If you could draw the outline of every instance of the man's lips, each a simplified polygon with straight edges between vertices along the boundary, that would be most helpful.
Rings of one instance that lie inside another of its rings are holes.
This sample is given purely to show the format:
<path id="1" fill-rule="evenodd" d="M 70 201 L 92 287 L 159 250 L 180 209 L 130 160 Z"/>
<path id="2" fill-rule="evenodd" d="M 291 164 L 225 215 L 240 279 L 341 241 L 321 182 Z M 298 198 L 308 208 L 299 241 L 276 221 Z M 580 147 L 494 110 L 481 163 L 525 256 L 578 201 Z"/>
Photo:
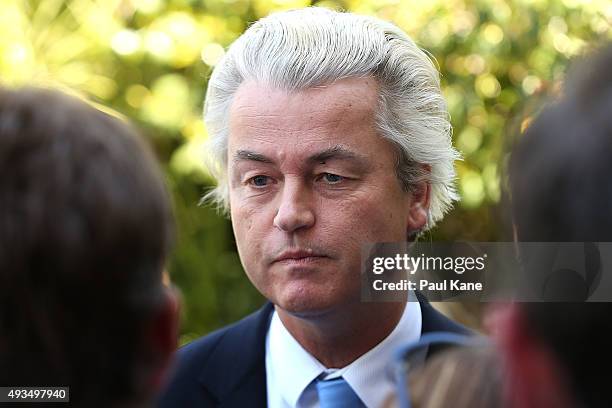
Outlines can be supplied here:
<path id="1" fill-rule="evenodd" d="M 306 263 L 316 261 L 327 257 L 326 255 L 310 250 L 296 249 L 298 250 L 288 250 L 284 251 L 273 260 L 273 262 L 286 263 Z"/>

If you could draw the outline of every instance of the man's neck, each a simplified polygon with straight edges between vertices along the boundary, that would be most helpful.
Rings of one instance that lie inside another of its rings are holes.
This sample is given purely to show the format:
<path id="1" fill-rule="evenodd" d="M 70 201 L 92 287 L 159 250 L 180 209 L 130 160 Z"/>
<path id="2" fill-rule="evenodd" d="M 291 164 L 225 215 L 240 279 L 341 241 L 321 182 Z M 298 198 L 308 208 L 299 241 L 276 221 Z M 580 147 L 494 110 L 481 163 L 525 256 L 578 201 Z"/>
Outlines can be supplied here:
<path id="1" fill-rule="evenodd" d="M 276 310 L 283 325 L 302 347 L 313 356 L 327 368 L 340 368 L 345 367 L 376 346 L 390 334 L 397 325 L 405 309 L 406 303 L 386 302 L 376 303 L 370 302 L 368 303 L 359 303 L 339 311 L 330 312 L 314 317 L 300 317 L 293 315 L 276 306 Z"/>

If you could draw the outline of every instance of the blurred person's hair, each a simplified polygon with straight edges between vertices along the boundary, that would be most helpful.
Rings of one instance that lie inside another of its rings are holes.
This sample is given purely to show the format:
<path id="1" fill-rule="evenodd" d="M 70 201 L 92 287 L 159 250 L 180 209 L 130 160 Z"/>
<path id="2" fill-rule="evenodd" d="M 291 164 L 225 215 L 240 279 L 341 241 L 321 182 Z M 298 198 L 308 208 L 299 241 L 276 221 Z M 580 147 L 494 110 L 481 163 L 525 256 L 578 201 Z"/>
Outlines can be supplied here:
<path id="1" fill-rule="evenodd" d="M 455 178 L 454 161 L 460 156 L 451 143 L 451 128 L 447 106 L 440 89 L 439 74 L 431 59 L 401 30 L 393 24 L 371 17 L 312 7 L 276 13 L 261 19 L 247 29 L 245 33 L 235 41 L 215 68 L 209 82 L 205 100 L 204 117 L 211 140 L 211 156 L 209 167 L 219 183 L 207 196 L 227 211 L 229 205 L 227 179 L 227 154 L 229 131 L 229 114 L 234 94 L 243 82 L 251 81 L 290 91 L 326 86 L 342 78 L 371 76 L 376 79 L 380 89 L 377 124 L 380 134 L 392 142 L 397 149 L 396 174 L 407 192 L 417 183 L 425 181 L 431 185 L 431 196 L 427 228 L 431 228 L 452 206 L 452 202 L 458 199 L 454 186 Z"/>
<path id="2" fill-rule="evenodd" d="M 500 408 L 505 407 L 503 393 L 504 381 L 502 364 L 495 348 L 490 344 L 476 344 L 467 346 L 461 345 L 432 346 L 437 350 L 435 355 L 424 361 L 417 359 L 406 363 L 407 375 L 403 376 L 404 382 L 396 385 L 400 387 L 406 387 L 405 397 L 400 397 L 399 390 L 390 397 L 383 406 L 389 408 L 400 407 L 410 403 L 410 408 L 486 408 L 493 407 Z M 410 400 L 405 402 L 400 399 L 406 397 Z"/>
<path id="3" fill-rule="evenodd" d="M 548 107 L 533 121 L 513 151 L 510 164 L 510 181 L 512 200 L 512 210 L 518 242 L 612 242 L 612 46 L 608 45 L 591 57 L 574 66 L 569 76 L 561 99 Z M 612 303 L 524 303 L 516 306 L 522 314 L 516 336 L 515 350 L 520 353 L 529 338 L 536 338 L 548 347 L 563 370 L 576 403 L 589 407 L 609 407 L 612 403 L 612 395 L 609 389 L 610 370 L 612 366 L 607 335 L 612 331 Z M 519 331 L 529 331 L 528 336 L 523 336 Z"/>
<path id="4" fill-rule="evenodd" d="M 168 361 L 168 348 L 172 348 L 173 306 L 162 283 L 162 271 L 172 241 L 173 227 L 170 202 L 162 177 L 151 151 L 128 125 L 74 98 L 49 90 L 24 89 L 12 91 L 0 88 L 0 386 L 69 386 L 71 406 L 129 406 L 145 403 Z"/>
<path id="5" fill-rule="evenodd" d="M 455 347 L 437 354 L 420 367 L 414 370 L 407 378 L 413 408 L 487 408 L 494 407 L 501 408 L 505 406 L 503 402 L 503 374 L 502 367 L 494 348 L 487 346 L 474 346 L 470 347 Z"/>
<path id="6" fill-rule="evenodd" d="M 513 217 L 520 242 L 553 242 L 612 241 L 612 185 L 609 181 L 612 174 L 612 74 L 612 47 L 608 47 L 592 58 L 574 65 L 564 89 L 564 94 L 561 99 L 543 110 L 527 129 L 513 150 L 510 163 L 510 179 Z"/>

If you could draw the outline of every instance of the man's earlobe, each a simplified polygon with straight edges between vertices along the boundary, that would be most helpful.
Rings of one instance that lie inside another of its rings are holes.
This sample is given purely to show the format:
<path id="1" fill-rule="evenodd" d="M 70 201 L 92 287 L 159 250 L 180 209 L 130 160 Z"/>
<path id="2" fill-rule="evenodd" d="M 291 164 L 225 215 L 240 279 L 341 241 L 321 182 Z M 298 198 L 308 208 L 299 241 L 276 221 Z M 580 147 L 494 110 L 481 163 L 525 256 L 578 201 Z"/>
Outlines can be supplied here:
<path id="1" fill-rule="evenodd" d="M 430 194 L 431 189 L 429 183 L 425 182 L 422 182 L 414 185 L 411 195 L 411 200 L 408 212 L 407 225 L 408 236 L 423 229 L 427 225 L 429 212 Z"/>

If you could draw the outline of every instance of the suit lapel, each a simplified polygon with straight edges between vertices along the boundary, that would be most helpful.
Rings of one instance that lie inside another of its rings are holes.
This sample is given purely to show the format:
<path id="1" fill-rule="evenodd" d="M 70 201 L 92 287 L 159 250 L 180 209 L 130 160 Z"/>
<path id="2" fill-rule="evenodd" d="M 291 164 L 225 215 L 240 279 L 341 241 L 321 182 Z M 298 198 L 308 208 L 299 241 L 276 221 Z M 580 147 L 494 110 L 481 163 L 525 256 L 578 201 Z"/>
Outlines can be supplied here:
<path id="1" fill-rule="evenodd" d="M 458 324 L 445 316 L 434 308 L 420 292 L 415 292 L 420 304 L 422 317 L 422 324 L 421 335 L 433 332 L 448 332 L 470 336 L 475 334 L 463 326 Z M 428 347 L 426 354 L 426 359 L 430 358 L 446 348 L 443 346 L 437 346 L 433 345 Z"/>
<path id="2" fill-rule="evenodd" d="M 199 378 L 200 383 L 212 394 L 217 401 L 219 407 L 236 407 L 240 406 L 265 407 L 267 402 L 266 388 L 265 354 L 265 341 L 274 305 L 267 303 L 262 309 L 227 330 L 207 360 L 206 365 Z"/>
<path id="3" fill-rule="evenodd" d="M 470 335 L 474 335 L 470 330 L 448 318 L 432 307 L 425 297 L 420 292 L 415 291 L 418 300 L 420 304 L 422 319 L 422 325 L 421 334 L 432 332 L 450 332 L 459 334 Z"/>

